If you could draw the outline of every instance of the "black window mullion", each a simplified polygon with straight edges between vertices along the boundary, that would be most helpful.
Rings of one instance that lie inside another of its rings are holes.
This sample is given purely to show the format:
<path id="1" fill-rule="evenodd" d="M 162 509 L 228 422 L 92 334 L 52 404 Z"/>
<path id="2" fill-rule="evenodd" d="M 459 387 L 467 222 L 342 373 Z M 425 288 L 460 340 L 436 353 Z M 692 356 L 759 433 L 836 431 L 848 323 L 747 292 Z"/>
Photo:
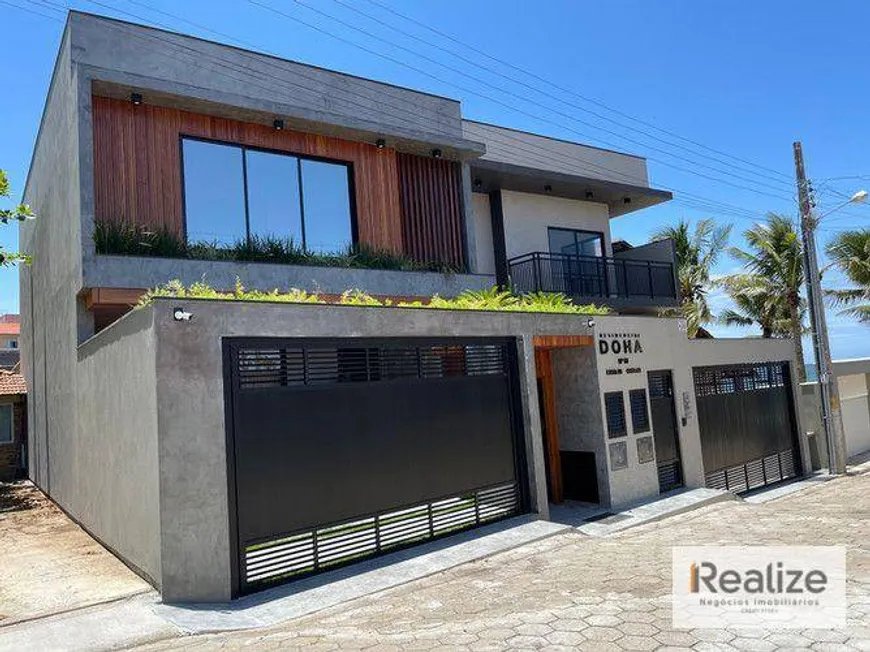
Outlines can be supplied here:
<path id="1" fill-rule="evenodd" d="M 243 180 L 244 202 L 245 215 L 246 239 L 250 246 L 251 241 L 249 207 L 248 188 L 247 167 L 247 149 L 242 146 L 242 168 Z"/>
<path id="2" fill-rule="evenodd" d="M 297 180 L 299 191 L 300 216 L 301 224 L 302 247 L 304 251 L 307 251 L 306 230 L 306 224 L 304 202 L 304 193 L 302 171 L 302 159 L 297 156 Z"/>

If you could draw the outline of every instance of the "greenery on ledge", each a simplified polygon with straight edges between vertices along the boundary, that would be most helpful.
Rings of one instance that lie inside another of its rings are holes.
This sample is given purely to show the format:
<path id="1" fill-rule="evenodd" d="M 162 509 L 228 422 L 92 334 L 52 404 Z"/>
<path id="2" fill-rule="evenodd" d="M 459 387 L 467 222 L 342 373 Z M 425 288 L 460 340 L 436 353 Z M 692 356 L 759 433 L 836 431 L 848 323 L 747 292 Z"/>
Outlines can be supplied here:
<path id="1" fill-rule="evenodd" d="M 316 253 L 305 250 L 291 238 L 283 238 L 271 236 L 253 236 L 249 240 L 240 240 L 229 246 L 221 246 L 214 242 L 186 242 L 175 233 L 163 227 L 157 229 L 120 222 L 96 222 L 94 232 L 94 240 L 97 254 L 175 258 L 216 261 L 256 262 L 326 267 L 453 273 L 465 271 L 449 264 L 438 262 L 422 263 L 397 253 L 377 249 L 363 245 L 353 246 L 342 252 L 330 253 Z"/>
<path id="2" fill-rule="evenodd" d="M 247 290 L 237 278 L 235 291 L 223 292 L 216 290 L 204 283 L 195 283 L 187 287 L 176 280 L 148 291 L 140 301 L 140 306 L 150 304 L 155 298 L 204 299 L 229 301 L 274 302 L 300 304 L 331 304 L 363 306 L 455 310 L 496 311 L 588 315 L 601 315 L 609 313 L 608 308 L 592 305 L 575 305 L 565 294 L 539 292 L 521 295 L 499 290 L 495 287 L 481 291 L 466 290 L 456 298 L 448 299 L 436 295 L 426 302 L 420 301 L 411 302 L 377 298 L 358 290 L 348 290 L 336 298 L 292 288 L 289 292 Z"/>

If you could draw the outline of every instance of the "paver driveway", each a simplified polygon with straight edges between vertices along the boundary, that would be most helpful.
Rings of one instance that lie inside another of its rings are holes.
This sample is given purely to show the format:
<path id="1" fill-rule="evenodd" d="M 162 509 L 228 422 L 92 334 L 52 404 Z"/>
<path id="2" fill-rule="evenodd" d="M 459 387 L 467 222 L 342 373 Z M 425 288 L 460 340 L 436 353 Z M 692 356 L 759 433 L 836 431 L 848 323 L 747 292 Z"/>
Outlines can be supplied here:
<path id="1" fill-rule="evenodd" d="M 732 500 L 599 540 L 573 533 L 557 536 L 269 629 L 175 639 L 151 646 L 152 650 L 184 647 L 202 649 L 397 649 L 526 649 L 651 650 L 656 649 L 733 650 L 771 650 L 785 648 L 828 650 L 870 650 L 870 470 L 828 482 L 771 502 L 757 505 Z M 847 544 L 849 627 L 847 631 L 770 632 L 751 630 L 672 630 L 669 602 L 671 546 L 693 544 Z"/>

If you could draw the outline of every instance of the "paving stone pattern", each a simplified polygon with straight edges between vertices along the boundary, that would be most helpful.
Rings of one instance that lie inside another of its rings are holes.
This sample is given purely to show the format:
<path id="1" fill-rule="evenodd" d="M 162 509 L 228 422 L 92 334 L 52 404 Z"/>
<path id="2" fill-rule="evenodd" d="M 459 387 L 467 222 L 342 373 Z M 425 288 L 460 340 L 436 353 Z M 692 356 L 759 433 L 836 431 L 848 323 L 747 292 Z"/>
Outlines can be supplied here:
<path id="1" fill-rule="evenodd" d="M 870 652 L 870 469 L 845 478 L 833 480 L 761 505 L 730 500 L 604 538 L 593 538 L 575 532 L 560 535 L 268 629 L 173 639 L 151 646 L 151 650 L 185 649 L 420 650 L 591 650 L 602 652 L 625 650 L 764 651 L 780 649 L 859 650 Z M 846 631 L 673 630 L 670 622 L 671 546 L 696 544 L 847 545 L 849 613 Z"/>

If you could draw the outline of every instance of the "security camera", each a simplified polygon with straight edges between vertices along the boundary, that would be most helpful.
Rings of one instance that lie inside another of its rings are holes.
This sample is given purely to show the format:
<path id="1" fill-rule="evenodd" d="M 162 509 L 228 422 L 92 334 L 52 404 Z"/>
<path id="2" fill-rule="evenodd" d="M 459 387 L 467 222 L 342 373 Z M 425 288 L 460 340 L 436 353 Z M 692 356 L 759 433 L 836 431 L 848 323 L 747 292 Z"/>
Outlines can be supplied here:
<path id="1" fill-rule="evenodd" d="M 192 313 L 186 311 L 180 307 L 176 307 L 173 312 L 173 316 L 176 321 L 190 321 L 192 317 Z"/>

